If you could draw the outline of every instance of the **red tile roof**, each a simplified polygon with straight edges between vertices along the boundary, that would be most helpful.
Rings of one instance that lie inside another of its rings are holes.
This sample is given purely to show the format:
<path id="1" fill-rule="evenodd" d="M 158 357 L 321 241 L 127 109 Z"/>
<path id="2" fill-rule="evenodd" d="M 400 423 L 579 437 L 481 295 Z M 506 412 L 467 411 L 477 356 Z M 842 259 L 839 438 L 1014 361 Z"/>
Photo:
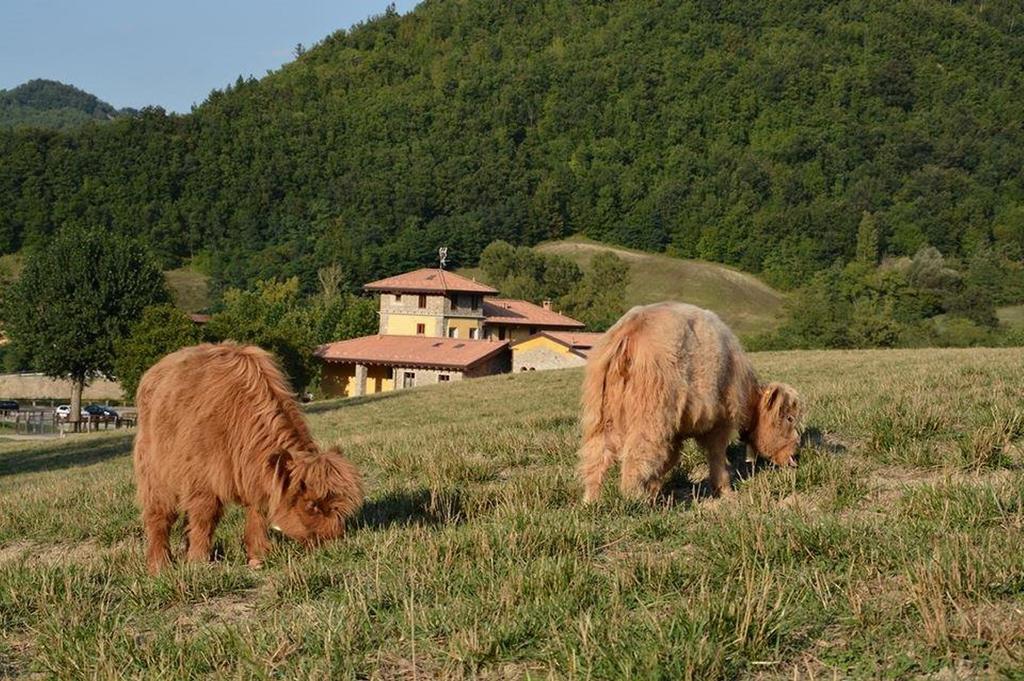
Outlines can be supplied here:
<path id="1" fill-rule="evenodd" d="M 454 273 L 434 268 L 424 268 L 417 270 L 397 275 L 365 284 L 364 289 L 368 291 L 390 291 L 424 293 L 465 292 L 468 293 L 495 294 L 498 290 Z"/>
<path id="2" fill-rule="evenodd" d="M 545 327 L 577 328 L 582 329 L 585 325 L 578 321 L 549 309 L 523 300 L 496 298 L 485 298 L 483 309 L 486 324 L 525 325 Z"/>
<path id="3" fill-rule="evenodd" d="M 542 332 L 547 336 L 571 348 L 586 349 L 591 349 L 604 334 L 595 332 L 554 331 Z"/>
<path id="4" fill-rule="evenodd" d="M 326 361 L 331 361 L 417 367 L 426 367 L 465 370 L 507 349 L 510 344 L 506 341 L 476 340 L 463 340 L 439 337 L 376 335 L 335 342 L 321 346 L 313 354 Z"/>

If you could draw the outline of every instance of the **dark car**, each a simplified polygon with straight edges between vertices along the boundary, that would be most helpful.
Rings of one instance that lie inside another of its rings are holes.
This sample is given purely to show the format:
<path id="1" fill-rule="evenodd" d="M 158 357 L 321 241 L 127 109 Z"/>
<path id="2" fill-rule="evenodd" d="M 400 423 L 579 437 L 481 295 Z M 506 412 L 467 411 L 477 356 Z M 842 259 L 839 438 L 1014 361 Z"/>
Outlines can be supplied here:
<path id="1" fill-rule="evenodd" d="M 20 407 L 17 401 L 11 400 L 0 400 L 0 412 L 12 412 L 19 411 Z"/>
<path id="2" fill-rule="evenodd" d="M 91 404 L 84 407 L 83 411 L 92 417 L 118 418 L 118 413 L 110 407 L 95 404 Z"/>

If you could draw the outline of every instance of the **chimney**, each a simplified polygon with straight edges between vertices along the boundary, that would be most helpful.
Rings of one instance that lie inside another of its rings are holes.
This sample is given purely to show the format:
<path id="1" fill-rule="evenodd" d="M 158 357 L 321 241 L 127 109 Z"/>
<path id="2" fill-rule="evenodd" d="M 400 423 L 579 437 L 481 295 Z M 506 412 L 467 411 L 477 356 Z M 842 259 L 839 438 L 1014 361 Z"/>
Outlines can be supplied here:
<path id="1" fill-rule="evenodd" d="M 550 300 L 544 300 L 543 299 L 542 304 L 543 309 L 551 311 L 552 307 L 552 301 Z"/>

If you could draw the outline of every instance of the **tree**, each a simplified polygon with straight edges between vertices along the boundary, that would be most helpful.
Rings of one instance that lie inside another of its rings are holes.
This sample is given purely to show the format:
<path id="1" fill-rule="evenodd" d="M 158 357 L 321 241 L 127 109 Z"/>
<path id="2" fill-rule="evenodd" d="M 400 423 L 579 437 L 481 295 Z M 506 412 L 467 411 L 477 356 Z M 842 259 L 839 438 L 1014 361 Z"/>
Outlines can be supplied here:
<path id="1" fill-rule="evenodd" d="M 602 252 L 593 256 L 590 268 L 584 275 L 581 284 L 559 301 L 566 313 L 580 320 L 592 330 L 604 330 L 611 326 L 625 311 L 625 294 L 629 279 L 629 265 L 612 252 Z"/>
<path id="2" fill-rule="evenodd" d="M 860 262 L 867 263 L 874 265 L 878 263 L 879 249 L 879 238 L 877 221 L 874 215 L 868 211 L 864 211 L 858 227 L 856 247 L 856 260 Z"/>
<path id="3" fill-rule="evenodd" d="M 48 375 L 72 380 L 71 421 L 78 422 L 82 391 L 87 381 L 96 376 L 114 377 L 114 346 L 148 306 L 167 302 L 169 298 L 163 275 L 148 252 L 135 241 L 99 229 L 64 228 L 43 248 L 29 255 L 20 278 L 12 289 L 6 305 L 7 332 L 13 341 L 29 354 L 33 366 Z"/>
<path id="4" fill-rule="evenodd" d="M 164 356 L 181 348 L 196 344 L 202 340 L 202 333 L 196 325 L 183 311 L 171 305 L 164 304 L 145 308 L 141 319 L 132 325 L 128 334 L 115 343 L 114 373 L 119 380 L 126 399 L 133 399 L 142 374 Z"/>
<path id="5" fill-rule="evenodd" d="M 334 340 L 341 340 L 375 334 L 379 331 L 378 309 L 374 300 L 350 295 L 349 301 L 335 329 Z"/>

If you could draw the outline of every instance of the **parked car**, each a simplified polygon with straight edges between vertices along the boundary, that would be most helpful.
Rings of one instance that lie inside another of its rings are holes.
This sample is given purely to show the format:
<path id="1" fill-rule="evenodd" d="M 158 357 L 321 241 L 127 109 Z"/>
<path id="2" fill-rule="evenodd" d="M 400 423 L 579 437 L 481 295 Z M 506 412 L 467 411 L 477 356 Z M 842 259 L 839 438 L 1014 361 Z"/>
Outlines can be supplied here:
<path id="1" fill-rule="evenodd" d="M 54 411 L 58 418 L 64 420 L 68 418 L 71 413 L 71 405 L 63 404 L 56 407 Z M 84 408 L 80 409 L 80 418 L 86 418 L 91 414 Z"/>
<path id="2" fill-rule="evenodd" d="M 17 401 L 11 400 L 0 400 L 0 412 L 14 412 L 19 411 L 20 407 Z"/>
<path id="3" fill-rule="evenodd" d="M 83 408 L 83 416 L 87 415 L 95 417 L 114 418 L 118 418 L 118 413 L 110 407 L 94 404 L 90 404 Z"/>

